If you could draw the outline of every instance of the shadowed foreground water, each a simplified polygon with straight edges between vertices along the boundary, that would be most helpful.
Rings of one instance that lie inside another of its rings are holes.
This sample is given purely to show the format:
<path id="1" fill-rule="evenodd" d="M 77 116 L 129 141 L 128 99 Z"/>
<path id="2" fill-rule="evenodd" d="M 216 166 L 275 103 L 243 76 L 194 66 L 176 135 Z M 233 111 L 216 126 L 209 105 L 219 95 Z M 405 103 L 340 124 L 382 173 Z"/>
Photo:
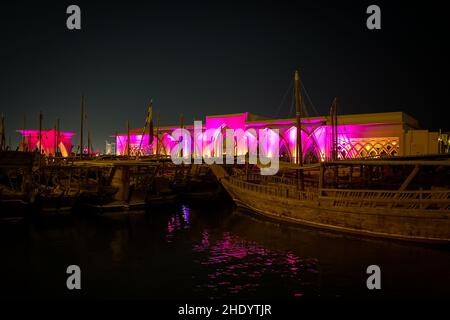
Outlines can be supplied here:
<path id="1" fill-rule="evenodd" d="M 60 215 L 20 224 L 0 223 L 1 268 L 1 296 L 12 298 L 95 298 L 209 299 L 232 298 L 259 299 L 351 298 L 450 298 L 450 250 L 383 240 L 369 240 L 276 223 L 236 210 L 226 201 L 210 206 L 197 206 L 180 205 L 172 209 L 93 216 Z M 70 291 L 66 289 L 66 267 L 72 264 L 80 265 L 82 273 L 82 291 Z M 366 267 L 372 264 L 380 265 L 382 273 L 382 290 L 376 292 L 366 289 Z"/>

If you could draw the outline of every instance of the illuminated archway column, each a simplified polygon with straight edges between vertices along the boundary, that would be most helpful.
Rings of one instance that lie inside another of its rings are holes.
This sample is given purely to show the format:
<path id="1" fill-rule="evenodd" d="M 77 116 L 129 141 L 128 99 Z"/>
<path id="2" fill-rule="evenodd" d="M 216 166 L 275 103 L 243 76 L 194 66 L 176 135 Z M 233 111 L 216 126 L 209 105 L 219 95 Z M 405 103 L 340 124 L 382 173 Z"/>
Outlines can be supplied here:
<path id="1" fill-rule="evenodd" d="M 285 138 L 289 145 L 289 149 L 292 156 L 291 162 L 296 163 L 297 161 L 296 157 L 296 153 L 297 137 L 296 139 L 297 133 L 297 129 L 294 125 L 286 131 Z M 301 132 L 302 145 L 303 147 L 303 152 L 302 156 L 304 157 L 305 156 L 305 152 L 308 148 L 309 143 L 309 137 L 307 133 L 303 130 Z"/>

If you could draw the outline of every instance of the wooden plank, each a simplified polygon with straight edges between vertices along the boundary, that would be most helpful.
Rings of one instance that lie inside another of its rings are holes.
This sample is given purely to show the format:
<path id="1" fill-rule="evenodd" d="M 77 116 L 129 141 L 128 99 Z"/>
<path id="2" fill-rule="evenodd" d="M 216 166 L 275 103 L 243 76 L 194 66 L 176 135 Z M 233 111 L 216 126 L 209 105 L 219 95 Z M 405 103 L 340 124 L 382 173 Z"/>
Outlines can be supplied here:
<path id="1" fill-rule="evenodd" d="M 415 177 L 419 171 L 420 170 L 420 166 L 418 165 L 416 165 L 409 175 L 402 184 L 398 190 L 399 191 L 404 191 L 410 183 Z"/>

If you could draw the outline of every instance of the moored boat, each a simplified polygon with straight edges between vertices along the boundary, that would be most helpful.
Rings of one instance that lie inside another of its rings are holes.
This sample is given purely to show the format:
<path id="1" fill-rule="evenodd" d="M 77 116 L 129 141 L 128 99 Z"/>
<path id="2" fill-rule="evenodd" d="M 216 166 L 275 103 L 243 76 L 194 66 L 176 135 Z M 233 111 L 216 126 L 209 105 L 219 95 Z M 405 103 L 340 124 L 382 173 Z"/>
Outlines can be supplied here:
<path id="1" fill-rule="evenodd" d="M 145 199 L 147 207 L 155 207 L 175 205 L 177 199 L 177 195 L 170 186 L 170 178 L 166 176 L 155 176 L 146 194 Z"/>
<path id="2" fill-rule="evenodd" d="M 450 189 L 443 187 L 411 190 L 361 189 L 354 189 L 324 186 L 324 168 L 329 167 L 326 162 L 320 166 L 322 174 L 319 173 L 317 186 L 307 187 L 302 191 L 297 188 L 295 179 L 254 175 L 248 179 L 244 176 L 230 175 L 222 168 L 218 166 L 214 168 L 223 186 L 238 206 L 244 207 L 268 217 L 295 223 L 332 230 L 369 236 L 390 238 L 422 242 L 450 243 Z M 434 164 L 430 166 L 443 166 L 450 170 L 450 162 L 446 161 L 438 165 Z"/>

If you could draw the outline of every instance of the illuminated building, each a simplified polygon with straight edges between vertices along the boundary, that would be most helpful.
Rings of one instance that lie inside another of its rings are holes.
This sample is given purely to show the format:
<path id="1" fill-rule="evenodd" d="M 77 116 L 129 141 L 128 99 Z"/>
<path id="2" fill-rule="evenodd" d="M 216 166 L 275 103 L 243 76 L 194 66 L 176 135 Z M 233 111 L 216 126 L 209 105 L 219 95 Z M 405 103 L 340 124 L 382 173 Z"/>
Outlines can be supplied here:
<path id="1" fill-rule="evenodd" d="M 105 144 L 105 155 L 115 155 L 116 153 L 116 144 L 117 143 L 113 142 L 106 141 Z"/>
<path id="2" fill-rule="evenodd" d="M 57 132 L 54 128 L 49 130 L 41 130 L 42 140 L 42 144 L 39 138 L 39 130 L 17 130 L 22 136 L 22 142 L 20 146 L 20 150 L 25 151 L 31 152 L 37 150 L 39 150 L 41 145 L 42 154 L 43 153 L 48 156 L 50 155 L 54 155 L 57 148 L 62 156 L 66 157 L 70 155 L 72 151 L 72 145 L 71 138 L 76 133 L 70 132 Z"/>
<path id="3" fill-rule="evenodd" d="M 338 115 L 337 120 L 337 143 L 338 159 L 373 157 L 382 157 L 406 155 L 416 155 L 437 154 L 439 133 L 420 129 L 418 121 L 403 112 L 379 113 L 347 115 Z M 279 129 L 279 155 L 290 161 L 295 161 L 296 135 L 295 119 L 273 119 L 246 113 L 211 116 L 207 116 L 202 131 L 209 129 L 224 133 L 226 129 L 258 130 L 263 129 L 267 130 L 270 136 L 273 129 Z M 304 161 L 308 163 L 331 159 L 332 150 L 330 117 L 310 117 L 302 119 L 302 141 Z M 174 126 L 166 126 L 160 128 L 152 144 L 148 144 L 149 136 L 147 130 L 142 136 L 142 128 L 130 130 L 130 142 L 129 149 L 130 155 L 142 154 L 146 155 L 155 154 L 158 145 L 159 154 L 170 155 L 170 151 L 178 142 L 173 139 L 171 133 L 178 127 Z M 215 140 L 198 136 L 193 141 L 192 147 L 194 155 L 200 149 L 204 156 L 211 156 L 214 148 Z M 246 154 L 250 145 L 257 143 L 257 136 L 246 132 L 247 145 L 242 146 L 235 142 L 234 155 Z M 118 155 L 126 155 L 128 150 L 128 134 L 119 134 L 116 138 Z M 194 125 L 183 126 L 193 134 Z"/>

